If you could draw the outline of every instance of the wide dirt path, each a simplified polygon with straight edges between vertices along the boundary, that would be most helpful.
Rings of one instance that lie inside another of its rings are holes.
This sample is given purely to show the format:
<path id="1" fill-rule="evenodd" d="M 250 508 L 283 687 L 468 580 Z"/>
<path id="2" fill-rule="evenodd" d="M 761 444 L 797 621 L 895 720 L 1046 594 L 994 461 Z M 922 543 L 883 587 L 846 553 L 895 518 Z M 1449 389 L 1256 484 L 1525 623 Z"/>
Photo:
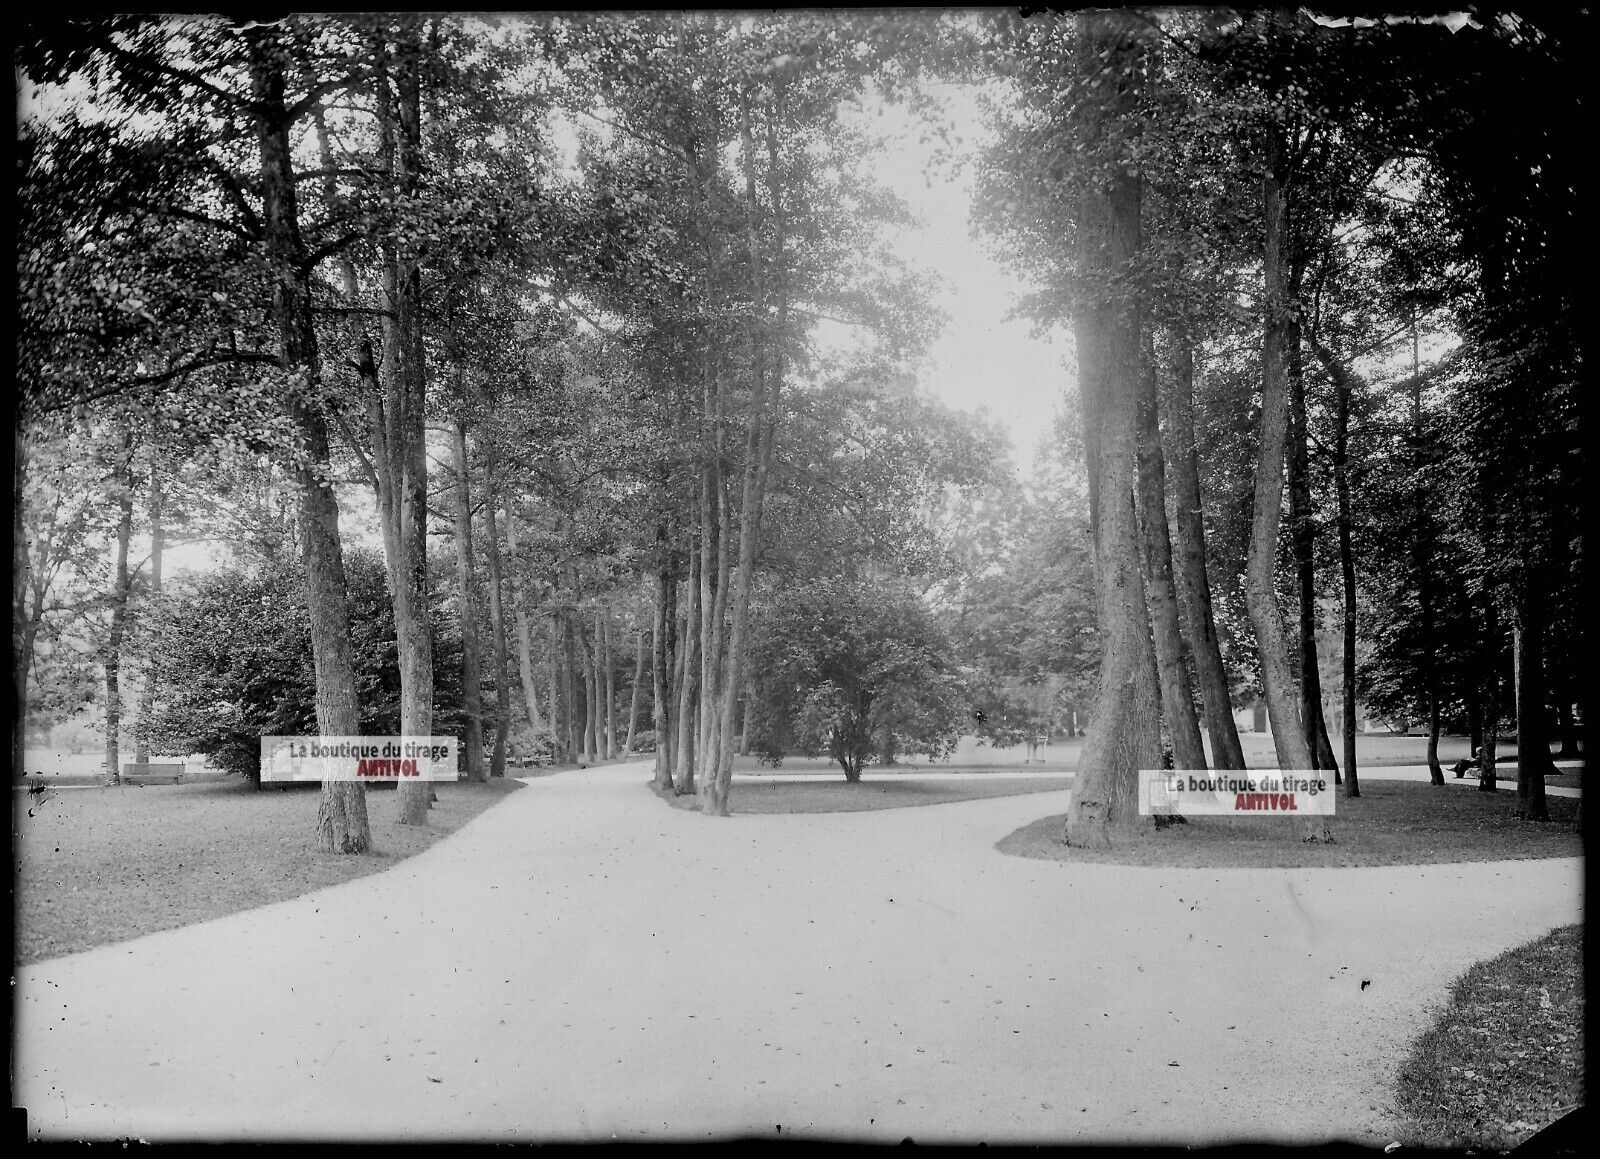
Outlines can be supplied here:
<path id="1" fill-rule="evenodd" d="M 1065 808 L 1066 792 L 874 812 L 714 819 L 665 807 L 644 788 L 644 763 L 538 778 L 442 843 L 390 871 L 275 905 L 35 965 L 15 975 L 14 1102 L 29 1109 L 29 1135 L 47 1138 L 545 1140 L 789 1136 L 930 1142 L 1216 1142 L 1231 1139 L 1388 1141 L 1384 1095 L 1405 1046 L 1464 967 L 1582 916 L 1578 859 L 1379 869 L 1189 871 L 1065 865 L 1000 856 L 991 844 L 1019 825 Z"/>

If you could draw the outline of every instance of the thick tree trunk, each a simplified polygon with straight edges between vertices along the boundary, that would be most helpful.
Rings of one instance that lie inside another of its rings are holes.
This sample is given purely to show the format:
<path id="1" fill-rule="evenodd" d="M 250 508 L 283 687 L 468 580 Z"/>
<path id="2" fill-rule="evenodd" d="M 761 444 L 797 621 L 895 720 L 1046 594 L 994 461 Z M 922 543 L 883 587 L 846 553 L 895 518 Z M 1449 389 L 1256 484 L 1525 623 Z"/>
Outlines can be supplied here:
<path id="1" fill-rule="evenodd" d="M 289 402 L 290 416 L 303 441 L 305 456 L 292 470 L 299 498 L 299 537 L 306 570 L 306 586 L 315 678 L 317 724 L 321 735 L 359 735 L 360 722 L 349 635 L 347 582 L 342 558 L 336 498 L 326 480 L 329 454 L 326 421 L 321 410 L 303 398 Z M 262 164 L 262 202 L 267 254 L 274 272 L 273 310 L 283 367 L 316 382 L 319 370 L 308 273 L 298 223 L 288 115 L 284 101 L 286 54 L 272 25 L 258 25 L 246 31 L 258 143 Z M 320 847 L 335 853 L 363 853 L 372 847 L 364 790 L 356 781 L 324 781 L 316 825 Z"/>
<path id="2" fill-rule="evenodd" d="M 1103 287 L 1105 275 L 1123 272 L 1140 249 L 1141 180 L 1118 165 L 1105 180 L 1079 194 L 1078 215 L 1078 271 L 1089 292 L 1080 296 L 1074 317 L 1080 388 L 1085 414 L 1086 465 L 1091 476 L 1101 662 L 1093 725 L 1083 747 L 1062 836 L 1074 846 L 1107 846 L 1153 827 L 1138 811 L 1138 771 L 1160 767 L 1159 714 L 1149 622 L 1141 576 L 1134 490 L 1137 480 L 1137 409 L 1141 374 L 1140 319 L 1137 306 Z M 1136 75 L 1140 64 L 1125 14 L 1080 13 L 1077 69 L 1082 76 L 1103 67 L 1120 80 Z M 1086 125 L 1091 142 L 1099 137 L 1098 125 Z"/>
<path id="3" fill-rule="evenodd" d="M 1304 770 L 1311 768 L 1311 754 L 1302 729 L 1298 727 L 1298 690 L 1289 661 L 1288 645 L 1274 583 L 1283 496 L 1289 401 L 1287 344 L 1294 333 L 1292 305 L 1286 292 L 1287 244 L 1285 157 L 1283 144 L 1275 131 L 1268 134 L 1268 153 L 1263 193 L 1266 318 L 1262 357 L 1262 409 L 1258 458 L 1255 471 L 1253 511 L 1244 589 L 1247 612 L 1257 639 L 1262 681 L 1279 769 Z M 1305 840 L 1331 841 L 1331 823 L 1324 817 L 1307 817 L 1300 833 Z"/>
<path id="4" fill-rule="evenodd" d="M 1230 691 L 1214 620 L 1210 587 L 1206 568 L 1202 502 L 1199 485 L 1199 463 L 1194 427 L 1194 370 L 1192 341 L 1187 333 L 1174 332 L 1174 369 L 1165 398 L 1171 445 L 1167 456 L 1173 493 L 1176 588 L 1187 627 L 1213 764 L 1218 769 L 1242 770 L 1246 767 L 1232 707 Z"/>
<path id="5" fill-rule="evenodd" d="M 489 576 L 489 605 L 493 647 L 496 700 L 495 738 L 490 767 L 490 777 L 504 777 L 506 769 L 508 737 L 511 728 L 510 673 L 504 603 L 503 569 L 496 514 L 498 499 L 492 465 L 485 469 L 487 548 L 486 556 Z"/>
<path id="6" fill-rule="evenodd" d="M 1207 766 L 1188 676 L 1188 653 L 1180 629 L 1165 498 L 1165 468 L 1160 440 L 1157 371 L 1153 340 L 1145 333 L 1143 365 L 1139 375 L 1136 507 L 1140 530 L 1145 594 L 1152 624 L 1162 712 L 1172 745 L 1175 768 L 1203 771 Z"/>
<path id="7" fill-rule="evenodd" d="M 465 750 L 467 780 L 481 783 L 487 781 L 484 752 L 481 670 L 482 643 L 478 627 L 478 596 L 471 522 L 471 505 L 466 423 L 459 415 L 452 424 L 452 445 L 454 476 L 452 492 L 454 503 L 453 521 L 458 599 L 458 621 L 462 644 L 461 674 L 466 727 Z"/>
<path id="8" fill-rule="evenodd" d="M 1517 764 L 1518 817 L 1524 821 L 1549 821 L 1544 776 L 1554 768 L 1550 757 L 1545 720 L 1545 684 L 1543 666 L 1544 607 L 1539 578 L 1530 567 L 1518 604 L 1518 621 L 1514 635 L 1516 660 Z"/>
<path id="9" fill-rule="evenodd" d="M 642 628 L 637 630 L 636 661 L 631 691 L 627 729 L 623 746 L 623 754 L 631 757 L 634 742 L 639 711 L 646 656 L 646 633 Z"/>
<path id="10" fill-rule="evenodd" d="M 105 760 L 109 779 L 112 784 L 121 783 L 120 740 L 122 710 L 120 680 L 120 663 L 131 582 L 128 567 L 128 554 L 132 531 L 133 508 L 131 458 L 133 441 L 131 433 L 124 433 L 119 459 L 113 475 L 118 494 L 118 517 L 113 575 L 113 587 L 110 597 L 110 624 L 104 656 L 105 720 Z"/>

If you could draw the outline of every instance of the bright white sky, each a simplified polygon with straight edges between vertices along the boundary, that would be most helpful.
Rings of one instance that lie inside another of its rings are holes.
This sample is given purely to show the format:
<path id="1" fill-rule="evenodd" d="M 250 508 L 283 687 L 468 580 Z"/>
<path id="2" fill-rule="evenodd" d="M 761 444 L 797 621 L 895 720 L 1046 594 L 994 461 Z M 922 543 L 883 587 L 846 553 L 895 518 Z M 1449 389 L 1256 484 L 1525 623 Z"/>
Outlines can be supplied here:
<path id="1" fill-rule="evenodd" d="M 1014 463 L 1022 478 L 1031 478 L 1034 453 L 1041 439 L 1047 437 L 1069 379 L 1063 360 L 1071 345 L 1061 337 L 1033 337 L 1031 322 L 1005 317 L 1019 295 L 1030 288 L 988 255 L 984 242 L 973 237 L 968 219 L 975 176 L 970 164 L 958 172 L 933 164 L 935 143 L 925 125 L 902 108 L 885 107 L 874 128 L 892 137 L 877 174 L 924 220 L 922 228 L 904 233 L 897 248 L 906 262 L 937 273 L 943 284 L 935 302 L 947 315 L 946 327 L 919 379 L 924 389 L 954 409 L 985 413 L 1010 433 Z M 973 90 L 939 85 L 952 129 L 952 138 L 970 157 L 986 137 Z"/>

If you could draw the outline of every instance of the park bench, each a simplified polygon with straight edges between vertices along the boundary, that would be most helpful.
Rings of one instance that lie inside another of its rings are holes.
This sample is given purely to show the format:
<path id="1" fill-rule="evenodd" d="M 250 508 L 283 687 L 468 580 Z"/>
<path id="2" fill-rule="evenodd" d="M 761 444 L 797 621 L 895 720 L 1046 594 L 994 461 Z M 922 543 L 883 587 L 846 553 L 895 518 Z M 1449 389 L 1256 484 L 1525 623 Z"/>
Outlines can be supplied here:
<path id="1" fill-rule="evenodd" d="M 185 765 L 181 763 L 144 763 L 128 762 L 123 767 L 122 781 L 126 784 L 138 785 L 157 784 L 178 784 L 183 780 Z"/>

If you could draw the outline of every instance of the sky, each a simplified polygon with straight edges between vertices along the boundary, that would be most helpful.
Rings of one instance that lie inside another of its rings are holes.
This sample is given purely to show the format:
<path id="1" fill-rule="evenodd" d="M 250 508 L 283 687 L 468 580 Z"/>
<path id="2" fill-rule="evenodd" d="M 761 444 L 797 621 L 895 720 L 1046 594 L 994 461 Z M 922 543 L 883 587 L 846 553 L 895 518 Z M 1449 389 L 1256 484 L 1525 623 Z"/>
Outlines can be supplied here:
<path id="1" fill-rule="evenodd" d="M 1070 343 L 1062 337 L 1035 337 L 1031 322 L 1005 317 L 1019 295 L 1031 288 L 987 253 L 984 243 L 973 237 L 968 218 L 974 183 L 974 168 L 931 167 L 935 144 L 926 134 L 926 125 L 901 108 L 884 107 L 875 129 L 892 135 L 877 175 L 906 201 L 923 222 L 921 228 L 903 233 L 897 248 L 907 263 L 937 272 L 943 284 L 934 302 L 948 315 L 946 325 L 918 379 L 924 390 L 954 409 L 983 414 L 1009 432 L 1015 468 L 1024 479 L 1031 477 L 1035 448 L 1049 434 L 1054 414 L 1072 380 L 1062 358 L 1070 353 Z M 940 85 L 954 137 L 971 155 L 986 136 L 974 90 Z M 879 117 L 876 106 L 868 114 Z"/>

